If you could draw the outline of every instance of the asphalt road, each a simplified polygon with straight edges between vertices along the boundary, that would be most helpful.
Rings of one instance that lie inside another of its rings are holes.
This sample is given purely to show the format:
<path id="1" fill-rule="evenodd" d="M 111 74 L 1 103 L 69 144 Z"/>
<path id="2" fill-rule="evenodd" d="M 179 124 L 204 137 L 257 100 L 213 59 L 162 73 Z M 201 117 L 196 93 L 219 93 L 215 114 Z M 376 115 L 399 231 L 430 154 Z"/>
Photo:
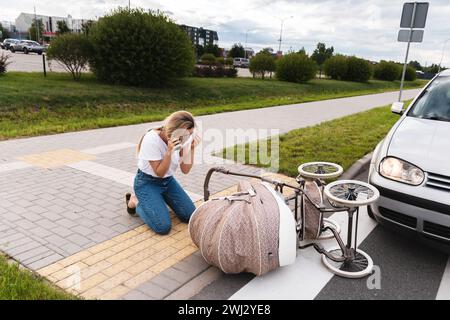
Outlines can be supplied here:
<path id="1" fill-rule="evenodd" d="M 17 52 L 13 53 L 6 50 L 0 49 L 0 55 L 3 54 L 9 55 L 11 64 L 8 67 L 8 71 L 34 72 L 43 72 L 43 56 L 35 53 L 24 54 L 21 52 Z M 55 61 L 48 63 L 46 58 L 46 65 L 47 71 L 60 72 L 67 72 L 62 65 Z"/>
<path id="2" fill-rule="evenodd" d="M 431 248 L 411 238 L 406 237 L 378 224 L 359 246 L 364 251 L 370 253 L 375 265 L 379 267 L 381 278 L 378 286 L 370 289 L 367 284 L 367 278 L 359 279 L 349 279 L 333 276 L 313 299 L 319 300 L 337 299 L 342 300 L 375 299 L 396 299 L 430 300 L 436 299 L 447 265 L 449 256 L 446 254 Z M 240 290 L 256 278 L 251 274 L 228 275 L 222 274 L 190 299 L 194 300 L 225 299 L 233 298 L 233 295 L 237 295 L 237 299 L 247 298 L 245 294 L 238 294 Z M 368 170 L 359 175 L 356 179 L 367 182 Z M 299 286 L 298 290 L 309 290 L 309 288 Z M 292 293 L 293 298 L 296 293 Z"/>

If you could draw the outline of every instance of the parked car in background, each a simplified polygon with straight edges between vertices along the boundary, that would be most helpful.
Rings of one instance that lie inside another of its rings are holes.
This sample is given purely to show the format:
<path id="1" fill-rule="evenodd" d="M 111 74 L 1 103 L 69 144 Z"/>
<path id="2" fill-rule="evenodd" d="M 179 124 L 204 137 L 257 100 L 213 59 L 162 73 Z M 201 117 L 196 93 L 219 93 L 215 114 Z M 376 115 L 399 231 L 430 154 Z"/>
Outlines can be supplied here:
<path id="1" fill-rule="evenodd" d="M 450 70 L 442 72 L 429 82 L 407 109 L 403 111 L 403 103 L 397 102 L 392 105 L 392 112 L 402 115 L 385 138 L 376 148 L 370 165 L 369 182 L 380 190 L 380 197 L 378 201 L 368 207 L 369 215 L 380 223 L 398 227 L 403 230 L 408 230 L 417 236 L 436 247 L 450 252 Z"/>
<path id="2" fill-rule="evenodd" d="M 34 41 L 28 40 L 23 40 L 10 46 L 10 51 L 14 53 L 14 52 L 19 51 L 23 52 L 25 54 L 32 52 L 36 53 L 40 55 L 46 50 L 45 47 Z"/>
<path id="3" fill-rule="evenodd" d="M 248 68 L 249 66 L 250 60 L 245 58 L 234 58 L 233 60 L 233 64 L 235 67 Z"/>
<path id="4" fill-rule="evenodd" d="M 20 42 L 21 41 L 17 39 L 7 38 L 8 39 L 3 39 L 5 40 L 1 43 L 0 44 L 1 48 L 5 50 L 9 50 L 10 49 L 10 45 L 13 44 Z"/>

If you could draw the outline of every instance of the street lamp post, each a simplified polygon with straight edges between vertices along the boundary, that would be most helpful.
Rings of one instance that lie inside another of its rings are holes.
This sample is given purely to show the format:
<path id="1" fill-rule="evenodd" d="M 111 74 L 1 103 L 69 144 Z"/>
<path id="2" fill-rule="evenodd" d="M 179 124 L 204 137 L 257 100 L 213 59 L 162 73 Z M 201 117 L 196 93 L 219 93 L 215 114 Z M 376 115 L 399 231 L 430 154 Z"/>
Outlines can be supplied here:
<path id="1" fill-rule="evenodd" d="M 245 39 L 244 54 L 245 60 L 247 57 L 247 49 L 246 51 L 247 43 L 247 39 L 248 33 L 250 30 L 251 29 L 247 29 Z"/>
<path id="2" fill-rule="evenodd" d="M 441 59 L 439 64 L 438 73 L 440 73 L 441 69 L 442 62 L 445 54 L 445 50 L 447 42 L 450 41 L 450 39 L 447 39 L 444 43 L 442 51 Z"/>
<path id="3" fill-rule="evenodd" d="M 280 36 L 279 41 L 279 47 L 278 52 L 281 52 L 282 37 L 282 33 L 283 29 L 284 21 L 287 19 L 293 18 L 293 16 L 288 16 L 290 17 L 283 18 L 279 18 L 277 19 L 281 20 Z"/>

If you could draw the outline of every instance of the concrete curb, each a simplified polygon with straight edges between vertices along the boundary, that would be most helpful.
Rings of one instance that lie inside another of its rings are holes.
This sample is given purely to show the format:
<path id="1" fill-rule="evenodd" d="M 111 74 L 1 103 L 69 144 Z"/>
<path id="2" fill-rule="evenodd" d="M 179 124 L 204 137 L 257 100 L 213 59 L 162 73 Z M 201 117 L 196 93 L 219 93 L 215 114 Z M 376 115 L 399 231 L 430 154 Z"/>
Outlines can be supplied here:
<path id="1" fill-rule="evenodd" d="M 360 159 L 353 164 L 349 169 L 344 172 L 340 178 L 340 180 L 352 180 L 366 170 L 369 165 L 373 155 L 373 151 Z"/>

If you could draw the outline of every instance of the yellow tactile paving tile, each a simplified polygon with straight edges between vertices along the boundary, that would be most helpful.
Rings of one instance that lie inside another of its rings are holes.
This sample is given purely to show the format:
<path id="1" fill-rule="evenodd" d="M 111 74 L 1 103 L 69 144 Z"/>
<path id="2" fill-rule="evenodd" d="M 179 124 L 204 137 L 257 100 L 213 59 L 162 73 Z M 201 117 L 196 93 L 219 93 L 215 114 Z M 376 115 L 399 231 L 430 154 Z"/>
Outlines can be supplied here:
<path id="1" fill-rule="evenodd" d="M 97 245 L 38 270 L 39 274 L 48 278 L 62 288 L 75 293 L 87 299 L 115 299 L 123 295 L 159 274 L 195 252 L 198 248 L 192 243 L 186 224 L 180 222 L 172 215 L 173 226 L 169 235 L 162 236 L 155 233 L 145 225 L 140 226 L 136 228 Z M 228 195 L 236 191 L 236 185 L 216 194 L 212 197 Z M 271 174 L 274 179 L 286 180 L 284 176 Z M 196 206 L 200 205 L 203 201 L 197 201 Z M 291 183 L 296 180 L 287 180 Z"/>
<path id="2" fill-rule="evenodd" d="M 32 154 L 20 157 L 18 159 L 34 166 L 45 168 L 53 168 L 75 163 L 83 161 L 93 160 L 96 158 L 95 156 L 78 151 L 70 149 L 61 149 L 37 154 Z"/>

